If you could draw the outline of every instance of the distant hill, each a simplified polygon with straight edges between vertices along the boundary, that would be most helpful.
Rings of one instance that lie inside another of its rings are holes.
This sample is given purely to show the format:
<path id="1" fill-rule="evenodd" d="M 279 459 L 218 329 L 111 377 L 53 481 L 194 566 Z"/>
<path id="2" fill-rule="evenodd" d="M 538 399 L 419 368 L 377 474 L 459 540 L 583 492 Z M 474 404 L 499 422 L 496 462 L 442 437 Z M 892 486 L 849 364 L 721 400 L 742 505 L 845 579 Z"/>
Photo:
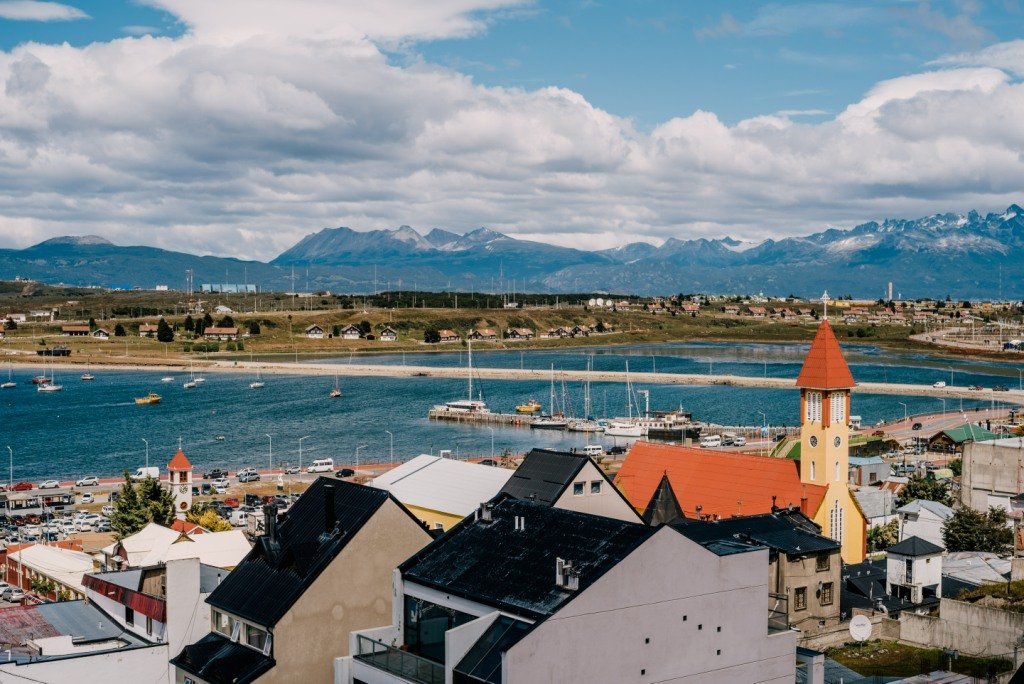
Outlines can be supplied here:
<path id="1" fill-rule="evenodd" d="M 1024 288 L 1024 209 L 1015 204 L 1000 214 L 938 214 L 918 219 L 864 223 L 848 230 L 830 228 L 812 235 L 753 243 L 732 239 L 669 239 L 659 246 L 639 242 L 601 251 L 567 248 L 513 238 L 483 227 L 461 235 L 437 227 L 424 235 L 408 226 L 363 232 L 344 227 L 324 229 L 304 238 L 269 263 L 197 256 L 153 248 L 116 246 L 97 236 L 53 238 L 23 250 L 0 250 L 0 278 L 22 277 L 79 285 L 183 286 L 186 268 L 195 269 L 194 284 L 249 281 L 264 289 L 289 290 L 293 268 L 298 289 L 326 289 L 338 292 L 364 292 L 392 288 L 573 292 L 602 290 L 646 294 L 678 292 L 750 293 L 816 295 L 826 288 L 835 295 L 881 297 L 889 280 L 903 297 L 937 296 L 1022 298 Z"/>

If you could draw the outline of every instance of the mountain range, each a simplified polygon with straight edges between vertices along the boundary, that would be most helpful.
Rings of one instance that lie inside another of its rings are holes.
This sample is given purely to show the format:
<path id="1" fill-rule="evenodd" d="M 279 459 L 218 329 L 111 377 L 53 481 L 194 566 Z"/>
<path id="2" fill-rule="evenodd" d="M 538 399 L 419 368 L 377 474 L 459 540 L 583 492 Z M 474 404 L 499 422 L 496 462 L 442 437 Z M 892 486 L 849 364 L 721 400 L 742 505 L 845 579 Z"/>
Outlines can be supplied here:
<path id="1" fill-rule="evenodd" d="M 376 288 L 483 291 L 576 292 L 613 291 L 643 295 L 682 292 L 793 294 L 815 296 L 826 288 L 836 295 L 881 297 L 889 280 L 905 298 L 936 296 L 1021 298 L 1024 275 L 1024 209 L 1014 203 L 1002 213 L 937 214 L 914 220 L 894 219 L 865 223 L 848 230 L 831 228 L 811 235 L 752 243 L 733 239 L 667 239 L 663 244 L 631 243 L 613 249 L 590 251 L 516 239 L 483 227 L 461 235 L 437 227 L 424 235 L 406 225 L 392 230 L 357 231 L 347 227 L 327 228 L 306 237 L 268 263 L 182 253 L 141 246 L 118 246 L 96 236 L 54 238 L 22 250 L 0 250 L 0 280 L 19 276 L 48 282 L 84 285 L 183 288 L 186 268 L 194 271 L 194 283 L 256 283 L 264 290 L 291 290 L 294 271 L 296 289 L 364 293 Z"/>

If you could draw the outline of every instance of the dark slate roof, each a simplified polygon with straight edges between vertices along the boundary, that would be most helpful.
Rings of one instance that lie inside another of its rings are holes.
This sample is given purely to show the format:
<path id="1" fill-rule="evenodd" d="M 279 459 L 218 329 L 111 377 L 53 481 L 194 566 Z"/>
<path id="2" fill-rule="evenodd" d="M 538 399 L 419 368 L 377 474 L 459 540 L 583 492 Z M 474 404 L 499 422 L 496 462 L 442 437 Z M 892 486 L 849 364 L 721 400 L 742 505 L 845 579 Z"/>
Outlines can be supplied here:
<path id="1" fill-rule="evenodd" d="M 822 535 L 815 524 L 801 512 L 788 509 L 782 509 L 772 513 L 721 519 L 710 521 L 686 519 L 672 524 L 680 533 L 696 542 L 706 545 L 710 542 L 733 541 L 757 544 L 791 555 L 799 555 L 834 551 L 840 548 L 839 543 Z"/>
<path id="2" fill-rule="evenodd" d="M 541 449 L 534 449 L 529 452 L 515 472 L 499 493 L 507 494 L 518 499 L 529 499 L 549 506 L 554 504 L 588 461 L 589 457 L 579 454 Z"/>
<path id="3" fill-rule="evenodd" d="M 568 560 L 579 573 L 579 591 L 583 590 L 628 555 L 658 530 L 645 525 L 556 508 L 526 500 L 498 496 L 492 506 L 492 522 L 486 523 L 470 516 L 399 566 L 403 579 L 532 619 L 542 619 L 554 613 L 575 594 L 557 586 L 555 582 L 556 558 Z M 515 518 L 521 516 L 525 521 L 525 530 L 515 530 Z"/>
<path id="4" fill-rule="evenodd" d="M 645 508 L 642 518 L 646 524 L 654 526 L 686 518 L 676 497 L 666 472 L 663 476 L 650 501 Z"/>
<path id="5" fill-rule="evenodd" d="M 892 546 L 888 547 L 887 552 L 905 556 L 915 557 L 922 556 L 940 554 L 945 550 L 942 547 L 916 536 L 912 536 Z"/>
<path id="6" fill-rule="evenodd" d="M 277 530 L 278 545 L 275 549 L 264 537 L 259 538 L 251 551 L 233 571 L 227 574 L 207 600 L 210 605 L 263 626 L 273 626 L 390 496 L 387 491 L 357 484 L 322 477 L 317 479 L 289 510 Z M 332 484 L 334 488 L 334 512 L 338 534 L 326 529 L 325 490 Z"/>
<path id="7" fill-rule="evenodd" d="M 489 684 L 502 684 L 502 654 L 511 648 L 532 629 L 532 624 L 501 614 L 481 636 L 454 669 L 456 673 L 472 678 L 472 681 L 485 682 Z"/>
<path id="8" fill-rule="evenodd" d="M 924 599 L 921 604 L 916 605 L 907 600 L 886 594 L 886 560 L 882 559 L 843 566 L 840 596 L 842 614 L 851 615 L 854 608 L 875 609 L 881 604 L 891 617 L 897 617 L 902 610 L 913 609 L 923 606 L 937 605 L 939 601 L 934 594 L 935 587 L 924 587 Z"/>
<path id="9" fill-rule="evenodd" d="M 209 684 L 246 684 L 253 681 L 274 667 L 275 663 L 274 659 L 254 649 L 232 641 L 219 634 L 211 632 L 195 643 L 185 647 L 179 655 L 170 660 L 171 664 L 188 673 L 200 678 Z"/>

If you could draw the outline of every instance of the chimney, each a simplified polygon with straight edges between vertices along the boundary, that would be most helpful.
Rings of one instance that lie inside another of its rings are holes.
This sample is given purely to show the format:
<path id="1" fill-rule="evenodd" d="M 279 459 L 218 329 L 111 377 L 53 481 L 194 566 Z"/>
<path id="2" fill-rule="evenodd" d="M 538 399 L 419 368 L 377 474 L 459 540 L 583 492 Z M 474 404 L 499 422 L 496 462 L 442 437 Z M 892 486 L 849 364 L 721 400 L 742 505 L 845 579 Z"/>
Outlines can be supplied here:
<path id="1" fill-rule="evenodd" d="M 324 526 L 325 534 L 330 535 L 334 530 L 336 523 L 335 500 L 335 484 L 329 483 L 324 485 L 323 489 L 324 497 Z"/>
<path id="2" fill-rule="evenodd" d="M 773 494 L 772 499 L 772 512 L 774 512 L 778 510 L 777 505 L 777 496 Z"/>
<path id="3" fill-rule="evenodd" d="M 807 496 L 802 496 L 800 500 L 800 510 L 804 515 L 811 516 L 811 514 L 808 509 L 809 509 L 809 501 Z"/>
<path id="4" fill-rule="evenodd" d="M 481 503 L 477 511 L 477 519 L 481 522 L 487 524 L 491 523 L 493 519 L 492 510 L 494 505 L 489 502 Z"/>
<path id="5" fill-rule="evenodd" d="M 269 503 L 264 506 L 265 526 L 265 535 L 270 543 L 276 543 L 277 507 L 275 503 Z"/>

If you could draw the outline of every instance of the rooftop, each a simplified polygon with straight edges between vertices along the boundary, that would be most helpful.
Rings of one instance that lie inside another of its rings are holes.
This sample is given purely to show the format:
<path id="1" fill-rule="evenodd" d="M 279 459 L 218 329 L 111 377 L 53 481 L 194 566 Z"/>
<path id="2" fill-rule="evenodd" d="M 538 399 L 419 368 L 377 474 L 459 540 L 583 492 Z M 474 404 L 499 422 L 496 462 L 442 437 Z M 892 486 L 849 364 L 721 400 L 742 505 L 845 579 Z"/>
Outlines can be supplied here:
<path id="1" fill-rule="evenodd" d="M 168 471 L 179 471 L 190 470 L 192 469 L 192 465 L 180 447 L 168 465 Z"/>
<path id="2" fill-rule="evenodd" d="M 838 542 L 823 536 L 815 523 L 798 511 L 784 509 L 777 512 L 711 521 L 684 520 L 672 524 L 680 533 L 694 541 L 703 544 L 718 541 L 732 541 L 763 546 L 783 552 L 790 556 L 836 551 L 841 547 Z"/>
<path id="3" fill-rule="evenodd" d="M 185 647 L 180 654 L 171 660 L 171 664 L 201 679 L 208 684 L 246 684 L 255 680 L 275 666 L 275 660 L 254 649 L 232 641 L 216 633 L 210 633 L 198 641 Z"/>
<path id="4" fill-rule="evenodd" d="M 500 492 L 519 499 L 528 499 L 547 505 L 554 505 L 590 458 L 586 455 L 545 449 L 534 449 L 529 452 Z"/>
<path id="5" fill-rule="evenodd" d="M 822 319 L 796 382 L 797 387 L 826 390 L 852 388 L 856 385 L 835 335 L 827 319 Z"/>
<path id="6" fill-rule="evenodd" d="M 916 536 L 912 536 L 894 545 L 887 548 L 887 553 L 911 557 L 918 557 L 941 554 L 944 550 L 942 547 Z"/>
<path id="7" fill-rule="evenodd" d="M 370 484 L 374 487 L 389 491 L 400 501 L 407 505 L 458 515 L 463 517 L 473 512 L 481 502 L 489 500 L 499 492 L 513 474 L 512 470 L 428 455 L 421 455 L 376 478 Z"/>
<path id="8" fill-rule="evenodd" d="M 82 642 L 92 642 L 86 653 L 95 653 L 92 643 L 110 640 L 110 648 L 115 649 L 149 644 L 133 634 L 126 631 L 103 612 L 90 603 L 82 600 L 0 608 L 0 643 L 11 644 L 11 660 L 39 659 L 40 655 L 32 644 L 56 637 L 72 637 L 72 645 Z M 74 650 L 69 653 L 66 643 L 61 653 L 47 654 L 45 647 L 41 657 L 74 655 Z"/>
<path id="9" fill-rule="evenodd" d="M 897 512 L 904 513 L 919 513 L 924 509 L 943 519 L 948 519 L 954 515 L 953 509 L 939 502 L 919 499 L 911 502 L 899 508 Z"/>
<path id="10" fill-rule="evenodd" d="M 966 423 L 957 427 L 944 430 L 937 434 L 944 435 L 955 443 L 988 441 L 997 439 L 998 435 L 971 423 Z M 1011 441 L 1019 441 L 1015 439 Z"/>

